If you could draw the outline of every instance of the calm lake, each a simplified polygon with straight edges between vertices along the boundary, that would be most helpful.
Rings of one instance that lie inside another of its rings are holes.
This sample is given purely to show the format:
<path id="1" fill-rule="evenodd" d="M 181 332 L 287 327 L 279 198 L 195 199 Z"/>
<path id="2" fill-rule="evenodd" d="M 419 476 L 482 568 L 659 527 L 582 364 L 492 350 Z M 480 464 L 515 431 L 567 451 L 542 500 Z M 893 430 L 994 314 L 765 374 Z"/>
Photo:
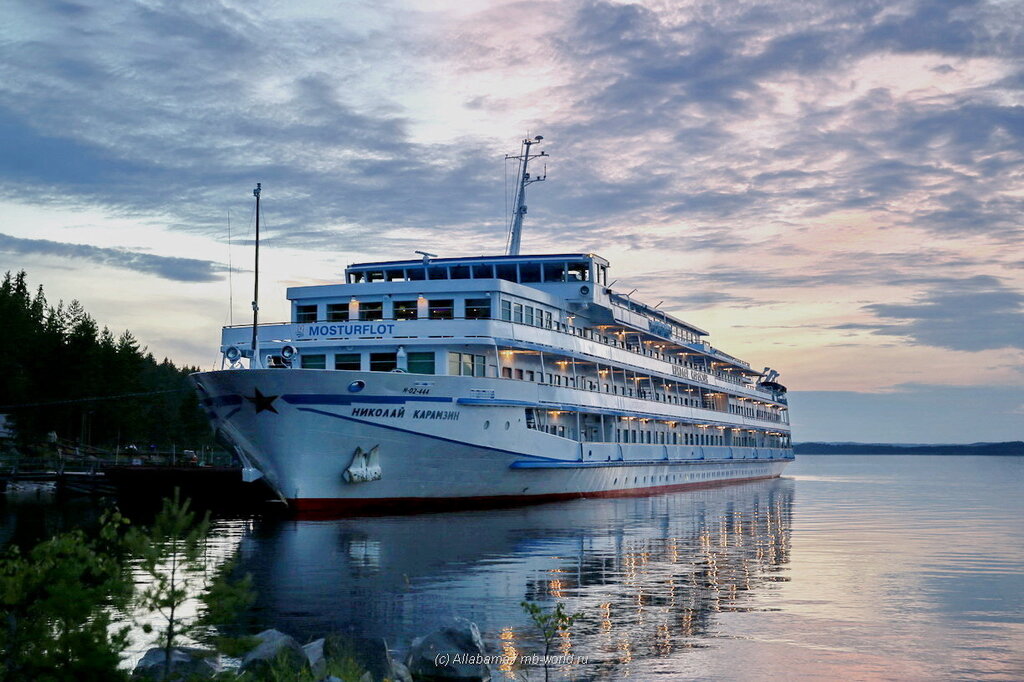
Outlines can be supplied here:
<path id="1" fill-rule="evenodd" d="M 558 601 L 585 615 L 556 643 L 557 651 L 581 657 L 586 662 L 552 669 L 552 679 L 1021 679 L 1024 675 L 1024 458 L 893 456 L 802 456 L 777 480 L 645 498 L 584 500 L 500 510 L 320 521 L 218 518 L 209 551 L 215 559 L 236 553 L 242 567 L 253 574 L 260 597 L 251 616 L 253 627 L 275 627 L 304 640 L 338 629 L 359 637 L 383 638 L 398 651 L 454 614 L 475 621 L 494 653 L 536 653 L 540 644 L 519 604 L 525 599 L 549 606 Z M 82 514 L 77 507 L 14 496 L 3 507 L 0 542 L 62 527 Z M 495 679 L 512 678 L 516 671 L 495 669 Z M 541 671 L 533 668 L 529 679 L 544 679 Z"/>

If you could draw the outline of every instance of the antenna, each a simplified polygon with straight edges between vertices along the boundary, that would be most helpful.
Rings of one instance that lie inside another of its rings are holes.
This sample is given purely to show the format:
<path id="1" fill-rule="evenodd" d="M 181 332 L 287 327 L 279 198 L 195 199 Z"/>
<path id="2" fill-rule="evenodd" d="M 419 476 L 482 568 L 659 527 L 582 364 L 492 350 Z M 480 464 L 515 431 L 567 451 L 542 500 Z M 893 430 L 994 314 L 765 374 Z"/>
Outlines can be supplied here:
<path id="1" fill-rule="evenodd" d="M 528 164 L 531 159 L 549 156 L 544 150 L 534 155 L 530 153 L 530 146 L 540 143 L 544 136 L 537 135 L 533 139 L 527 138 L 523 140 L 521 153 L 517 156 L 506 155 L 505 160 L 513 159 L 520 160 L 519 179 L 514 211 L 509 230 L 507 255 L 519 255 L 523 220 L 527 212 L 526 197 L 526 187 L 533 183 L 546 180 L 546 165 L 543 175 L 532 177 L 528 171 Z"/>
<path id="2" fill-rule="evenodd" d="M 423 256 L 423 265 L 428 265 L 431 258 L 438 258 L 437 254 L 428 253 L 428 252 L 417 250 L 414 252 Z"/>
<path id="3" fill-rule="evenodd" d="M 261 183 L 257 183 L 257 187 L 253 190 L 253 194 L 256 200 L 255 223 L 255 261 L 254 294 L 252 304 L 253 316 L 252 339 L 252 358 L 250 362 L 250 368 L 259 366 L 257 343 L 258 311 L 258 296 L 259 290 L 258 286 L 259 270 L 259 231 Z"/>

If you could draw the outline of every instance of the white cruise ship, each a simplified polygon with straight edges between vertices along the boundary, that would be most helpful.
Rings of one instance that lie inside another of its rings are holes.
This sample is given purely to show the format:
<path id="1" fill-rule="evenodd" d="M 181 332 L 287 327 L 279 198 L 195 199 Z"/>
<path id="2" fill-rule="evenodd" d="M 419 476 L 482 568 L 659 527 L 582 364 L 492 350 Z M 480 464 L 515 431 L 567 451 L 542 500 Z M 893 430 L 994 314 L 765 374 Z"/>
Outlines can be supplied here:
<path id="1" fill-rule="evenodd" d="M 785 391 L 774 371 L 757 372 L 747 363 L 712 347 L 701 328 L 611 289 L 608 261 L 593 253 L 519 255 L 527 186 L 542 179 L 527 172 L 536 138 L 522 143 L 517 197 L 505 255 L 450 258 L 421 253 L 417 259 L 353 264 L 346 269 L 344 283 L 288 288 L 291 321 L 227 327 L 221 335 L 226 368 L 192 376 L 214 427 L 243 460 L 245 480 L 261 478 L 297 512 L 341 512 L 354 509 L 493 504 L 576 497 L 633 495 L 777 476 L 792 458 Z"/>

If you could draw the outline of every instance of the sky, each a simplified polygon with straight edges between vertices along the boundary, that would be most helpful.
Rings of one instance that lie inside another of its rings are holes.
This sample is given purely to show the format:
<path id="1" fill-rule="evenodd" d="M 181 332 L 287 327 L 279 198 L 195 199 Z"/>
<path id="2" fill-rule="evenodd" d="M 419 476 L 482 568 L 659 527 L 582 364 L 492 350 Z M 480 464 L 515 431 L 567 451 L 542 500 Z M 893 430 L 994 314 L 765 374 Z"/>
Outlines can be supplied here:
<path id="1" fill-rule="evenodd" d="M 1024 1 L 609 2 L 604 0 L 308 2 L 7 0 L 0 9 L 0 271 L 25 269 L 52 301 L 77 299 L 114 332 L 129 328 L 155 355 L 211 369 L 219 360 L 219 327 L 251 316 L 253 187 L 262 182 L 261 320 L 286 320 L 285 287 L 338 281 L 350 262 L 410 258 L 418 248 L 449 257 L 503 252 L 512 155 L 524 136 L 544 135 L 548 180 L 531 186 L 522 252 L 597 252 L 611 261 L 614 286 L 710 331 L 712 344 L 759 367 L 772 365 L 789 388 L 795 441 L 970 442 L 1024 439 Z"/>

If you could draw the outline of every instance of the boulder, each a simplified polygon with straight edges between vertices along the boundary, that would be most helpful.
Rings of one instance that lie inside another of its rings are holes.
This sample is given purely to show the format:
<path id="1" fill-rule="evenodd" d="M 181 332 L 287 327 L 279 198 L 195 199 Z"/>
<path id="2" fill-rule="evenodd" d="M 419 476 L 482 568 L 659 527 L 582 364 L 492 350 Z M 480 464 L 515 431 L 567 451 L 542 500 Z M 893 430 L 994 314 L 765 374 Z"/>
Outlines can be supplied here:
<path id="1" fill-rule="evenodd" d="M 175 648 L 171 650 L 171 661 L 170 676 L 164 677 L 165 652 L 164 648 L 153 648 L 148 650 L 136 666 L 132 674 L 132 679 L 171 682 L 178 680 L 211 678 L 221 671 L 219 656 L 215 652 L 191 648 Z"/>
<path id="2" fill-rule="evenodd" d="M 308 666 L 315 676 L 319 677 L 326 674 L 327 660 L 324 653 L 325 639 L 321 638 L 302 646 Z"/>
<path id="3" fill-rule="evenodd" d="M 413 680 L 432 681 L 462 680 L 467 681 L 490 681 L 490 670 L 484 661 L 485 649 L 478 629 L 475 624 L 461 617 L 457 617 L 429 635 L 414 640 L 407 659 L 407 666 Z"/>
<path id="4" fill-rule="evenodd" d="M 274 629 L 270 629 L 255 635 L 261 642 L 243 657 L 238 672 L 252 672 L 257 674 L 269 668 L 279 657 L 283 658 L 288 667 L 297 670 L 306 665 L 307 660 L 305 652 L 295 639 L 288 635 Z"/>
<path id="5" fill-rule="evenodd" d="M 398 661 L 392 660 L 391 665 L 391 674 L 388 679 L 392 680 L 392 682 L 413 682 L 413 679 L 409 670 L 406 665 Z"/>

